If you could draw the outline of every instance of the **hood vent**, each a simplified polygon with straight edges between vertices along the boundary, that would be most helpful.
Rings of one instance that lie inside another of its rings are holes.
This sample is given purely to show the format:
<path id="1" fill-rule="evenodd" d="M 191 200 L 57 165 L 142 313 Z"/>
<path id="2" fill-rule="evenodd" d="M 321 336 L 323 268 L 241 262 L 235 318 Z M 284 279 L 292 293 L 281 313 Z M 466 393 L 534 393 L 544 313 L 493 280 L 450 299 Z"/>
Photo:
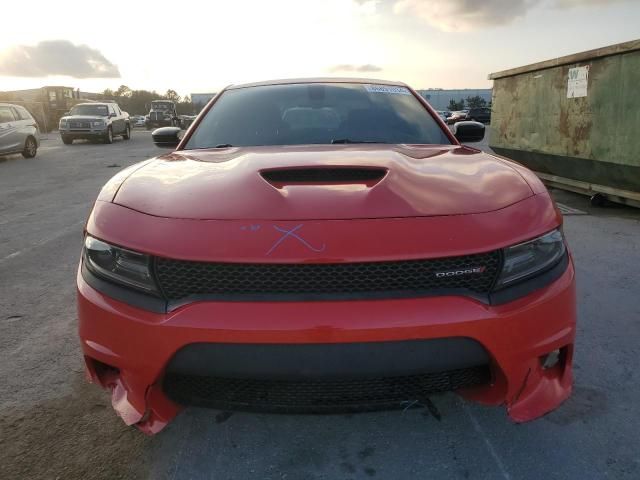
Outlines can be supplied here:
<path id="1" fill-rule="evenodd" d="M 281 169 L 265 170 L 261 172 L 262 177 L 270 183 L 276 186 L 295 184 L 364 184 L 372 186 L 379 182 L 387 173 L 387 169 L 374 167 L 295 167 Z"/>

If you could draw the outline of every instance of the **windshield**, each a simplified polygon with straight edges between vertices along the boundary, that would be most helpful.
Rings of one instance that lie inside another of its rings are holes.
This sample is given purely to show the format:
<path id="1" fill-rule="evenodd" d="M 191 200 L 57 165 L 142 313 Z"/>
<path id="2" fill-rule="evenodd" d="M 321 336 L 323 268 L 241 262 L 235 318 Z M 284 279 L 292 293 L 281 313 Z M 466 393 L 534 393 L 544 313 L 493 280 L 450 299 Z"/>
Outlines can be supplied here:
<path id="1" fill-rule="evenodd" d="M 108 109 L 106 105 L 77 105 L 72 108 L 69 115 L 75 115 L 98 116 L 108 116 Z"/>
<path id="2" fill-rule="evenodd" d="M 218 146 L 243 146 L 357 143 L 428 144 L 451 144 L 450 140 L 424 106 L 404 87 L 379 85 L 328 83 L 273 85 L 242 88 L 225 91 L 202 120 L 186 145 L 187 149 L 211 148 Z"/>
<path id="3" fill-rule="evenodd" d="M 166 103 L 156 103 L 152 102 L 151 107 L 154 110 L 166 110 L 171 108 L 172 104 Z"/>

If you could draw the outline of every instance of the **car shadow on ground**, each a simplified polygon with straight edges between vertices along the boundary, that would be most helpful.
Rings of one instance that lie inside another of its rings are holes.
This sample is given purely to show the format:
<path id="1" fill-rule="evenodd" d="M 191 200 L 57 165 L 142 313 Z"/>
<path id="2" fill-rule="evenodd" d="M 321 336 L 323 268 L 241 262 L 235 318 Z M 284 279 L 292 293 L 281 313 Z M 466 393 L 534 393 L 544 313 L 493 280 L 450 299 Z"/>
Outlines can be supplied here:
<path id="1" fill-rule="evenodd" d="M 408 409 L 400 410 L 340 415 L 271 415 L 189 408 L 147 445 L 149 457 L 156 459 L 147 472 L 150 478 L 234 478 L 286 479 L 343 478 L 539 478 L 556 467 L 543 464 L 539 459 L 555 453 L 551 438 L 569 438 L 584 434 L 583 430 L 607 412 L 607 402 L 605 393 L 590 387 L 576 387 L 572 398 L 554 412 L 536 421 L 525 424 L 516 424 L 510 421 L 502 407 L 486 407 L 466 402 L 454 394 L 434 395 Z M 569 467 L 557 478 L 571 478 Z M 537 459 L 532 466 L 531 449 L 535 447 Z M 514 451 L 514 444 L 522 447 Z"/>

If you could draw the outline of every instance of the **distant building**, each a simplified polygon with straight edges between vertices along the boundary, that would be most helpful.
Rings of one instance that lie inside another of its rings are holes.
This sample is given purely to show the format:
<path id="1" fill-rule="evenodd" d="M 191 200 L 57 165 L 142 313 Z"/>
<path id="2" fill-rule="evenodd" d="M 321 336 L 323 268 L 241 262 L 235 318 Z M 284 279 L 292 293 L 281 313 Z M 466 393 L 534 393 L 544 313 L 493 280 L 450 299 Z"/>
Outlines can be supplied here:
<path id="1" fill-rule="evenodd" d="M 216 93 L 191 93 L 191 100 L 197 112 L 200 112 L 209 101 L 214 97 L 215 97 Z"/>
<path id="2" fill-rule="evenodd" d="M 427 89 L 423 90 L 416 90 L 434 109 L 446 111 L 451 100 L 458 102 L 461 100 L 465 100 L 469 97 L 479 96 L 485 100 L 488 105 L 491 101 L 492 95 L 492 89 L 454 89 L 450 90 L 440 89 Z"/>

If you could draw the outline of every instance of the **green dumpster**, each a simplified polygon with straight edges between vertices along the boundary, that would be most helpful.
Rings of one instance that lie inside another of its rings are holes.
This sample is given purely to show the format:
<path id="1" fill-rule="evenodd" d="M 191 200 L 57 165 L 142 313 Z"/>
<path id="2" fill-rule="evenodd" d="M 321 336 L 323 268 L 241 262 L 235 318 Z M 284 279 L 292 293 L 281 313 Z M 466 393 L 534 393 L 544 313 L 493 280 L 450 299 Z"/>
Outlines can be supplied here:
<path id="1" fill-rule="evenodd" d="M 488 78 L 494 80 L 489 145 L 497 153 L 516 160 L 538 173 L 545 182 L 554 186 L 592 195 L 602 194 L 614 201 L 640 206 L 640 39 L 491 74 Z"/>

